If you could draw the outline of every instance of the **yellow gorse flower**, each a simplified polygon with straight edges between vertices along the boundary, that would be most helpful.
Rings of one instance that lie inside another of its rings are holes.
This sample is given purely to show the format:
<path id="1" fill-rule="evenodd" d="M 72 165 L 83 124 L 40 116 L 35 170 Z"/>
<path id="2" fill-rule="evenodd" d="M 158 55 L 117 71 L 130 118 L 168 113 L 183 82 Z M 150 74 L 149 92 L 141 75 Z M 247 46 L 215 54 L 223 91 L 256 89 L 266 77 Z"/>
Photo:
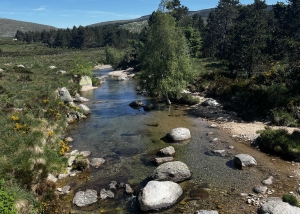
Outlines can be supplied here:
<path id="1" fill-rule="evenodd" d="M 14 121 L 19 121 L 19 118 L 16 116 L 11 116 L 11 119 Z"/>

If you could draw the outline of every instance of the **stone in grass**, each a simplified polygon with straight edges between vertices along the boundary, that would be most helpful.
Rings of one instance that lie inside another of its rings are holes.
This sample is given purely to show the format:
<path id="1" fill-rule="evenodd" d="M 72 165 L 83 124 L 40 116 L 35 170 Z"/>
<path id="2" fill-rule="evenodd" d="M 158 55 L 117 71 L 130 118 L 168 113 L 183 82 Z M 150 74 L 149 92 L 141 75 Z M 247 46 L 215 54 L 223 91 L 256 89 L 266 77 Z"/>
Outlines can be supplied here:
<path id="1" fill-rule="evenodd" d="M 59 93 L 59 98 L 60 96 L 61 101 L 66 102 L 73 102 L 73 99 L 70 94 L 67 88 L 64 87 L 60 89 L 58 93 Z"/>
<path id="2" fill-rule="evenodd" d="M 167 208 L 175 204 L 183 192 L 181 186 L 176 183 L 169 181 L 151 181 L 147 183 L 147 184 L 141 191 L 138 196 L 138 202 L 141 209 L 141 210 L 146 211 L 158 211 L 158 210 Z"/>
<path id="3" fill-rule="evenodd" d="M 180 128 L 175 128 L 169 131 L 166 136 L 167 138 L 168 139 L 172 141 L 183 141 L 191 138 L 190 130 L 188 128 L 178 127 Z"/>
<path id="4" fill-rule="evenodd" d="M 243 167 L 248 167 L 252 166 L 257 165 L 257 161 L 251 156 L 247 154 L 237 154 L 239 155 L 235 155 L 234 162 L 237 167 L 241 169 L 245 168 Z"/>
<path id="5" fill-rule="evenodd" d="M 74 198 L 73 199 L 73 203 L 77 205 L 78 207 L 82 207 L 87 206 L 96 202 L 97 202 L 97 192 L 96 190 L 92 190 L 88 189 L 85 191 L 80 191 L 76 193 Z"/>

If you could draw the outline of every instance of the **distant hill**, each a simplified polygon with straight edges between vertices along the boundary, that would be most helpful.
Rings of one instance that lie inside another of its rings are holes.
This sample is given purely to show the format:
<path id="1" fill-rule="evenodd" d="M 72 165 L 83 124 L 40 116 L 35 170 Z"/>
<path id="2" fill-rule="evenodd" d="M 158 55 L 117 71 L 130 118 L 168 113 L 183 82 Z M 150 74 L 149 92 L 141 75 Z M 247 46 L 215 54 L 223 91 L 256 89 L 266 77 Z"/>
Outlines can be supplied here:
<path id="1" fill-rule="evenodd" d="M 88 26 L 91 26 L 89 27 L 97 26 L 101 26 L 113 24 L 122 25 L 126 25 L 131 23 L 135 23 L 144 22 L 148 20 L 150 16 L 151 15 L 146 15 L 135 19 L 125 20 L 119 20 L 96 23 Z M 197 13 L 201 15 L 204 20 L 206 20 L 209 14 L 213 9 L 214 8 L 209 8 L 211 9 L 206 9 L 195 11 L 189 11 L 189 14 L 192 15 Z"/>
<path id="2" fill-rule="evenodd" d="M 0 37 L 14 37 L 16 33 L 17 30 L 20 30 L 24 32 L 29 31 L 43 31 L 45 28 L 45 30 L 58 29 L 56 27 L 45 25 L 28 22 L 26 22 L 14 20 L 2 18 L 0 18 Z"/>

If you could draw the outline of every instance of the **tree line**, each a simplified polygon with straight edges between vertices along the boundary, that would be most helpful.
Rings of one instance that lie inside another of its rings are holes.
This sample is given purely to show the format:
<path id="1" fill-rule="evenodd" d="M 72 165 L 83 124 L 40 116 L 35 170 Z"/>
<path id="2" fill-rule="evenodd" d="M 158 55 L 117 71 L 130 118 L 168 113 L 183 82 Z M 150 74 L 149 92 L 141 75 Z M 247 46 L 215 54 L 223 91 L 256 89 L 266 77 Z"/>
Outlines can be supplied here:
<path id="1" fill-rule="evenodd" d="M 138 34 L 129 31 L 116 25 L 107 25 L 105 26 L 85 27 L 81 26 L 77 27 L 75 26 L 71 29 L 64 29 L 52 30 L 48 31 L 44 30 L 41 32 L 28 31 L 28 32 L 17 31 L 15 36 L 18 40 L 22 41 L 26 41 L 28 43 L 37 42 L 41 42 L 46 44 L 50 47 L 73 48 L 91 48 L 108 46 L 112 46 L 120 48 L 127 46 L 127 41 L 129 40 L 138 39 Z"/>
<path id="2" fill-rule="evenodd" d="M 204 57 L 216 57 L 217 59 L 226 61 L 230 70 L 245 70 L 251 77 L 255 72 L 267 71 L 273 61 L 288 60 L 292 63 L 299 59 L 300 25 L 300 0 L 288 0 L 286 4 L 279 2 L 270 8 L 267 5 L 265 1 L 259 0 L 254 0 L 253 4 L 245 5 L 241 5 L 238 0 L 220 0 L 218 6 L 210 14 L 207 20 L 207 24 L 202 34 L 203 44 L 202 52 Z"/>

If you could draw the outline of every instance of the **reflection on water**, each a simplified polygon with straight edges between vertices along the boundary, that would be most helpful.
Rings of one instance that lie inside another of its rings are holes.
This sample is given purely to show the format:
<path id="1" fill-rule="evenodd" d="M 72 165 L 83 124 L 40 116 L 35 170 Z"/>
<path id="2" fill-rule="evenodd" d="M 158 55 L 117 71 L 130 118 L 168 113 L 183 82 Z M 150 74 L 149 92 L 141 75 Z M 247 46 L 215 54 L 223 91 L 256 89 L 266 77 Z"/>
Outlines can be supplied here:
<path id="1" fill-rule="evenodd" d="M 258 179 L 262 179 L 261 175 L 250 170 L 246 171 L 235 170 L 229 163 L 233 156 L 229 153 L 224 157 L 206 154 L 212 148 L 224 149 L 228 144 L 227 142 L 213 143 L 207 134 L 211 130 L 206 123 L 200 119 L 187 116 L 185 111 L 186 107 L 182 106 L 175 108 L 160 103 L 157 110 L 145 112 L 142 108 L 138 110 L 130 107 L 129 103 L 135 100 L 141 100 L 145 103 L 154 101 L 149 98 L 135 94 L 136 81 L 132 79 L 125 81 L 119 81 L 108 78 L 105 83 L 95 90 L 82 93 L 82 96 L 91 100 L 88 105 L 92 112 L 88 119 L 78 124 L 76 128 L 69 133 L 75 140 L 73 144 L 73 149 L 92 151 L 91 158 L 105 158 L 106 162 L 103 167 L 96 169 L 91 169 L 88 182 L 76 185 L 76 189 L 93 188 L 99 192 L 103 188 L 107 188 L 111 181 L 129 183 L 137 193 L 146 182 L 148 175 L 156 168 L 150 161 L 155 155 L 158 150 L 171 145 L 162 139 L 170 129 L 178 127 L 185 127 L 190 129 L 192 137 L 189 141 L 172 144 L 176 151 L 175 159 L 186 163 L 192 172 L 192 179 L 181 183 L 186 192 L 204 183 L 210 183 L 213 189 L 227 189 L 233 186 L 243 191 L 252 187 Z M 140 213 L 136 206 L 135 198 L 120 195 L 114 200 L 101 200 L 88 211 L 89 213 Z M 167 211 L 163 211 L 160 213 L 174 213 L 181 209 L 193 212 L 200 207 L 214 209 L 216 198 L 220 197 L 217 192 L 211 192 L 207 202 L 192 202 L 187 206 L 179 205 Z M 96 75 L 106 75 L 109 70 L 95 71 Z M 74 213 L 86 213 L 74 206 Z M 223 138 L 218 136 L 218 132 L 214 130 L 216 137 Z"/>

